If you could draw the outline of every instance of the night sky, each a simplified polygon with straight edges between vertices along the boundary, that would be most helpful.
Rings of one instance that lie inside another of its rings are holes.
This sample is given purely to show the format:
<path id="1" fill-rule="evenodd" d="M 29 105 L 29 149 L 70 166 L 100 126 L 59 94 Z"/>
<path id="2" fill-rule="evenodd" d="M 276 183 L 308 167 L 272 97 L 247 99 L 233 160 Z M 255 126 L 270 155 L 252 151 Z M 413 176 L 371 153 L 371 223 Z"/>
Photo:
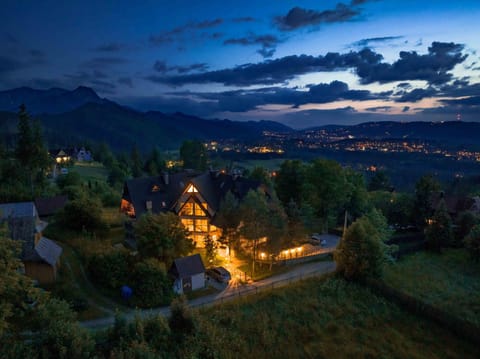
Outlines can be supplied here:
<path id="1" fill-rule="evenodd" d="M 80 85 L 91 87 L 101 96 L 140 110 L 180 111 L 207 118 L 228 118 L 234 120 L 276 120 L 297 128 L 325 124 L 344 124 L 383 120 L 422 120 L 445 121 L 453 120 L 480 121 L 480 1 L 356 0 L 343 2 L 331 1 L 248 0 L 168 1 L 98 1 L 2 0 L 0 14 L 0 91 L 23 86 L 41 89 L 60 87 L 72 90 Z"/>

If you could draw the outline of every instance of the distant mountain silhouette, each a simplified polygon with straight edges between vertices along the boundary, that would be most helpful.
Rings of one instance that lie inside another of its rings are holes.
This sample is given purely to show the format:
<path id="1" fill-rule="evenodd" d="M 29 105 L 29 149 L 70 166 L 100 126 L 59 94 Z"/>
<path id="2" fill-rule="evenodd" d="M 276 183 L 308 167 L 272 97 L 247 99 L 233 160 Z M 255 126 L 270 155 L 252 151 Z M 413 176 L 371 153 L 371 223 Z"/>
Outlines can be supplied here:
<path id="1" fill-rule="evenodd" d="M 114 150 L 129 150 L 135 144 L 142 150 L 147 151 L 156 146 L 163 149 L 177 149 L 185 139 L 211 140 L 230 139 L 241 140 L 261 138 L 263 131 L 274 131 L 287 132 L 292 130 L 288 127 L 273 121 L 256 121 L 241 122 L 226 120 L 208 120 L 180 113 L 168 114 L 152 111 L 144 113 L 119 105 L 113 102 L 99 97 L 91 88 L 80 87 L 73 91 L 69 91 L 57 88 L 43 91 L 24 88 L 0 92 L 0 113 L 0 132 L 9 144 L 13 143 L 12 137 L 16 130 L 18 105 L 25 103 L 28 112 L 41 121 L 44 135 L 50 147 L 64 147 L 83 142 L 105 142 Z"/>
<path id="2" fill-rule="evenodd" d="M 87 103 L 104 103 L 109 101 L 99 97 L 91 88 L 81 86 L 72 91 L 59 88 L 52 88 L 48 90 L 37 90 L 27 87 L 23 87 L 11 90 L 4 91 L 0 91 L 0 111 L 17 112 L 20 105 L 23 103 L 31 114 L 52 114 L 61 113 L 73 110 Z"/>
<path id="3" fill-rule="evenodd" d="M 41 121 L 45 137 L 50 147 L 68 147 L 84 142 L 105 142 L 115 151 L 129 151 L 135 143 L 142 151 L 148 151 L 155 146 L 164 149 L 177 149 L 185 139 L 212 140 L 251 140 L 260 139 L 264 131 L 283 132 L 294 132 L 291 128 L 274 121 L 251 121 L 245 122 L 226 120 L 209 120 L 181 113 L 168 114 L 156 111 L 140 112 L 117 104 L 109 100 L 100 98 L 90 87 L 79 87 L 73 91 L 57 88 L 46 90 L 39 90 L 24 87 L 0 92 L 0 135 L 10 147 L 14 142 L 18 118 L 17 114 L 20 104 L 25 104 L 28 112 Z M 369 122 L 351 126 L 331 125 L 297 131 L 300 135 L 304 132 L 321 129 L 328 133 L 342 137 L 349 135 L 354 138 L 387 139 L 413 139 L 442 142 L 454 145 L 472 144 L 480 147 L 480 123 L 466 122 L 446 122 L 442 123 L 422 122 Z"/>

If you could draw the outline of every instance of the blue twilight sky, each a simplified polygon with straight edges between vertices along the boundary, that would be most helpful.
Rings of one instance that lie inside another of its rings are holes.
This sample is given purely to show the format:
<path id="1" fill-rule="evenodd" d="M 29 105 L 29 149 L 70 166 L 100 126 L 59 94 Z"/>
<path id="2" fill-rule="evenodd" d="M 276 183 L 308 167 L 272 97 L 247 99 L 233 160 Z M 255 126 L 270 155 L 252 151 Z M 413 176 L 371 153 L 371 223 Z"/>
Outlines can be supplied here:
<path id="1" fill-rule="evenodd" d="M 2 0 L 0 15 L 0 90 L 24 86 L 42 89 L 57 87 L 73 89 L 80 85 L 92 87 L 99 95 L 140 110 L 179 111 L 208 118 L 227 118 L 237 120 L 276 120 L 295 127 L 383 120 L 456 120 L 480 121 L 480 0 L 439 1 L 395 0 L 295 1 L 286 0 L 132 1 L 114 0 L 104 1 Z"/>

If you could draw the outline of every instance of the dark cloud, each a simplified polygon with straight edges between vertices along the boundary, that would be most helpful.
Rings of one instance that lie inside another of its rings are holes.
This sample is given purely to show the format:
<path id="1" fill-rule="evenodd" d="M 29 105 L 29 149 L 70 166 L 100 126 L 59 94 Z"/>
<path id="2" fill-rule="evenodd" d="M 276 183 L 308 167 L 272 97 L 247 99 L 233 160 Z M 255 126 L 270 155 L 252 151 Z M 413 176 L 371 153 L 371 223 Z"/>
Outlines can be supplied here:
<path id="1" fill-rule="evenodd" d="M 20 61 L 16 59 L 4 56 L 0 56 L 0 74 L 5 74 L 14 71 L 18 70 L 24 67 L 24 64 Z"/>
<path id="2" fill-rule="evenodd" d="M 117 52 L 123 50 L 125 47 L 125 45 L 120 43 L 107 43 L 109 44 L 104 44 L 99 46 L 94 49 L 95 51 L 111 53 L 112 52 Z"/>
<path id="3" fill-rule="evenodd" d="M 105 73 L 103 72 L 98 70 L 94 70 L 93 73 L 93 77 L 100 79 L 104 79 L 110 77 Z"/>
<path id="4" fill-rule="evenodd" d="M 480 105 L 480 96 L 473 96 L 469 97 L 460 99 L 443 99 L 439 101 L 445 104 L 464 107 L 470 107 L 474 106 L 475 107 L 479 107 Z"/>
<path id="5" fill-rule="evenodd" d="M 389 42 L 400 39 L 404 38 L 404 36 L 387 36 L 385 37 L 379 37 L 362 39 L 353 43 L 352 45 L 358 47 L 370 47 L 370 45 L 375 44 Z"/>
<path id="6" fill-rule="evenodd" d="M 160 45 L 173 42 L 178 40 L 187 33 L 191 34 L 199 30 L 203 30 L 213 28 L 221 24 L 225 21 L 221 18 L 217 18 L 217 19 L 201 21 L 199 22 L 191 22 L 168 31 L 163 32 L 156 35 L 150 35 L 149 42 L 154 45 Z"/>
<path id="7" fill-rule="evenodd" d="M 117 81 L 119 84 L 124 85 L 130 88 L 133 88 L 133 82 L 131 78 L 129 77 L 119 77 Z"/>
<path id="8" fill-rule="evenodd" d="M 295 89 L 279 87 L 269 87 L 251 90 L 239 90 L 211 93 L 192 93 L 188 92 L 178 93 L 173 93 L 170 95 L 189 97 L 193 96 L 200 101 L 209 100 L 210 108 L 216 112 L 228 111 L 229 112 L 244 112 L 253 110 L 260 106 L 270 104 L 285 105 L 297 108 L 304 104 L 313 103 L 325 103 L 343 100 L 354 100 L 381 99 L 386 98 L 381 94 L 373 94 L 369 91 L 357 90 L 350 90 L 347 84 L 339 81 L 334 81 L 328 84 L 321 84 L 311 85 L 307 91 L 303 91 Z"/>
<path id="9" fill-rule="evenodd" d="M 95 57 L 83 63 L 82 66 L 86 67 L 95 68 L 107 68 L 113 65 L 119 65 L 127 63 L 128 61 L 127 59 L 119 57 Z"/>
<path id="10" fill-rule="evenodd" d="M 281 42 L 279 38 L 274 35 L 267 34 L 265 35 L 258 35 L 251 33 L 246 36 L 239 38 L 233 38 L 227 39 L 222 43 L 225 45 L 239 45 L 246 46 L 257 45 L 261 45 L 261 48 L 257 52 L 265 58 L 271 58 L 275 52 L 277 44 Z"/>
<path id="11" fill-rule="evenodd" d="M 399 102 L 416 102 L 422 100 L 423 98 L 430 97 L 434 96 L 437 92 L 435 89 L 431 88 L 425 89 L 418 88 L 408 92 L 404 92 L 402 96 L 395 101 Z"/>
<path id="12" fill-rule="evenodd" d="M 258 21 L 255 18 L 251 17 L 239 17 L 237 18 L 233 18 L 232 21 L 238 23 L 245 23 Z"/>
<path id="13" fill-rule="evenodd" d="M 361 13 L 360 11 L 342 3 L 338 3 L 333 10 L 316 11 L 316 10 L 305 9 L 298 7 L 293 8 L 284 16 L 279 16 L 275 18 L 275 22 L 279 29 L 285 31 L 291 31 L 303 27 L 328 23 L 345 22 L 351 20 Z"/>
<path id="14" fill-rule="evenodd" d="M 195 63 L 190 65 L 184 66 L 178 66 L 180 65 L 172 66 L 168 66 L 165 61 L 158 60 L 154 64 L 153 69 L 163 74 L 170 72 L 176 72 L 180 74 L 184 74 L 192 72 L 203 72 L 208 70 L 209 66 L 205 63 Z"/>
<path id="15" fill-rule="evenodd" d="M 402 110 L 403 113 L 405 113 L 409 111 L 410 109 L 410 107 L 408 106 L 404 106 Z"/>
<path id="16" fill-rule="evenodd" d="M 375 82 L 384 83 L 396 81 L 415 80 L 424 80 L 432 84 L 441 84 L 449 81 L 453 77 L 449 72 L 455 65 L 464 61 L 467 56 L 462 54 L 463 45 L 451 43 L 444 43 L 434 42 L 428 50 L 428 54 L 420 55 L 415 52 L 400 52 L 400 59 L 391 64 L 383 62 L 383 56 L 367 48 L 343 54 L 337 53 L 328 53 L 324 56 L 294 55 L 253 64 L 246 64 L 227 69 L 205 72 L 201 74 L 193 74 L 174 76 L 149 76 L 149 80 L 174 86 L 179 86 L 189 83 L 211 83 L 215 82 L 230 85 L 244 86 L 261 84 L 266 85 L 282 84 L 300 75 L 316 72 L 326 72 L 346 70 L 350 68 L 354 69 L 362 84 L 367 84 Z M 248 39 L 237 39 L 238 42 L 242 41 L 248 43 Z"/>
<path id="17" fill-rule="evenodd" d="M 408 80 L 423 80 L 433 84 L 441 84 L 446 83 L 452 79 L 452 74 L 447 72 L 451 70 L 457 65 L 461 63 L 466 59 L 467 55 L 461 54 L 464 47 L 462 44 L 434 42 L 428 49 L 428 54 L 420 55 L 415 51 L 409 52 L 404 51 L 400 52 L 400 59 L 392 64 L 377 62 L 378 63 L 360 64 L 356 69 L 357 74 L 361 79 L 361 83 L 366 84 L 376 82 L 383 83 Z"/>

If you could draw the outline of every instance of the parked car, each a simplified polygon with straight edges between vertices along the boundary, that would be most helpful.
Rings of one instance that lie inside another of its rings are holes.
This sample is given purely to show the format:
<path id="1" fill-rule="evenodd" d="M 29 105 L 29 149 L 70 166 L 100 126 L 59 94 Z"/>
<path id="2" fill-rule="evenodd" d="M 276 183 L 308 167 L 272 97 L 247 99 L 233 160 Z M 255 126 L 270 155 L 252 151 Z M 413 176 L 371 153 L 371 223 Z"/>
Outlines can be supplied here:
<path id="1" fill-rule="evenodd" d="M 231 277 L 230 272 L 226 269 L 225 268 L 220 266 L 221 267 L 215 267 L 207 269 L 205 273 L 209 277 L 216 280 L 217 281 L 223 283 L 227 283 L 230 281 Z"/>
<path id="2" fill-rule="evenodd" d="M 326 245 L 326 241 L 319 233 L 315 233 L 311 236 L 310 240 L 312 244 L 317 245 Z"/>

